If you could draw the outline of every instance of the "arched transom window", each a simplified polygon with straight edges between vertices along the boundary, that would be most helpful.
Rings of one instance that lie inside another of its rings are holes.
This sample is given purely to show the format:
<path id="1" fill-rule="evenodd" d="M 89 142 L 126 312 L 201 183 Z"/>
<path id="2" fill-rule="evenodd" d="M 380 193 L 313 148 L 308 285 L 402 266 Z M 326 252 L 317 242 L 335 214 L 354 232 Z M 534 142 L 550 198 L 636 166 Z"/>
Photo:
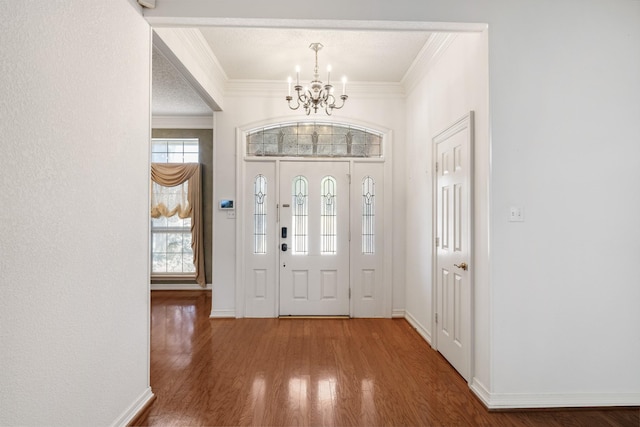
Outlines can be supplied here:
<path id="1" fill-rule="evenodd" d="M 315 157 L 333 157 L 378 158 L 382 156 L 382 134 L 366 129 L 344 124 L 308 122 L 281 124 L 254 130 L 247 134 L 246 147 L 246 156 Z"/>

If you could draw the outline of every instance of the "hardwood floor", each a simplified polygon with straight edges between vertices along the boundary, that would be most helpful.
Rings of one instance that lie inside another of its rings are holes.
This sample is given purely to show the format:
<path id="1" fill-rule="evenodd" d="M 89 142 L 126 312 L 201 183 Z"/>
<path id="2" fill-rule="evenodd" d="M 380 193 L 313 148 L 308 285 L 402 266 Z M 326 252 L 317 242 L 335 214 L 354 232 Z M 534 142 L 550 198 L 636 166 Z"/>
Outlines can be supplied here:
<path id="1" fill-rule="evenodd" d="M 488 412 L 453 368 L 418 335 L 404 319 L 209 319 L 210 292 L 154 291 L 152 295 L 151 351 L 151 387 L 158 398 L 136 425 L 153 426 L 528 426 L 640 426 L 640 409 Z"/>

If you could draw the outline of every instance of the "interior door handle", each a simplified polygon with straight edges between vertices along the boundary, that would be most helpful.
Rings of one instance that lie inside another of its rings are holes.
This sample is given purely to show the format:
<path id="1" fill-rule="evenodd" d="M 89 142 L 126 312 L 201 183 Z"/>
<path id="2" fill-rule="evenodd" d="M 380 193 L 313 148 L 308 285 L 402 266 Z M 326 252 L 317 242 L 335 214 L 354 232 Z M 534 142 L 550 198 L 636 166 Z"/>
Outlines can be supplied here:
<path id="1" fill-rule="evenodd" d="M 456 264 L 454 264 L 455 267 L 460 268 L 466 271 L 467 269 L 468 271 L 468 265 L 464 262 L 463 261 L 460 265 Z"/>

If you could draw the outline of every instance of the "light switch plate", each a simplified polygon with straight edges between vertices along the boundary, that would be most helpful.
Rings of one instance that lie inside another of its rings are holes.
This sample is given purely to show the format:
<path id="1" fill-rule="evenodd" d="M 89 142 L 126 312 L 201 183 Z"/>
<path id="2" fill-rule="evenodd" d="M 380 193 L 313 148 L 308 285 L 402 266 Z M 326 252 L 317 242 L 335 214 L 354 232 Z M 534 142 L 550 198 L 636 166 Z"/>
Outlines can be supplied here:
<path id="1" fill-rule="evenodd" d="M 519 206 L 512 206 L 510 207 L 509 216 L 509 222 L 524 222 L 524 217 L 523 208 Z"/>
<path id="2" fill-rule="evenodd" d="M 227 213 L 227 219 L 235 219 L 236 215 L 235 214 L 235 210 L 228 210 Z"/>

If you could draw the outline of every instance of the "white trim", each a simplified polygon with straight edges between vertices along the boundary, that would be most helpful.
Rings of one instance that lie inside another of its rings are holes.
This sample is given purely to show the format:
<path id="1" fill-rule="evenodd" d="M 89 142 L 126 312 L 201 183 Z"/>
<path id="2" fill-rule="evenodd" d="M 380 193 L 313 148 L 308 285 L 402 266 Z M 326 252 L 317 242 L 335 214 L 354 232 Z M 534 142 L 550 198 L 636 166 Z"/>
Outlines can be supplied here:
<path id="1" fill-rule="evenodd" d="M 152 392 L 151 387 L 148 387 L 116 420 L 110 425 L 114 427 L 118 426 L 127 426 L 139 413 L 154 397 L 154 395 Z"/>
<path id="2" fill-rule="evenodd" d="M 263 80 L 244 80 L 236 79 L 227 81 L 225 88 L 225 97 L 254 97 L 258 96 L 271 97 L 282 97 L 283 101 L 286 90 L 285 84 L 281 81 Z M 349 95 L 357 95 L 357 99 L 382 99 L 405 98 L 406 94 L 403 85 L 399 83 L 367 82 L 350 82 L 348 92 Z"/>
<path id="3" fill-rule="evenodd" d="M 392 309 L 392 313 L 391 317 L 394 318 L 406 318 L 406 313 L 405 309 Z"/>
<path id="4" fill-rule="evenodd" d="M 197 284 L 192 284 L 186 283 L 182 284 L 178 283 L 179 284 L 163 283 L 156 283 L 150 285 L 151 291 L 158 290 L 212 290 L 212 284 L 206 284 L 206 287 L 203 287 Z"/>
<path id="5" fill-rule="evenodd" d="M 469 387 L 476 395 L 487 408 L 489 407 L 491 399 L 491 393 L 487 388 L 477 377 L 473 377 L 471 383 L 470 381 Z"/>
<path id="6" fill-rule="evenodd" d="M 430 70 L 453 42 L 458 34 L 450 33 L 434 33 L 429 38 L 401 80 L 403 86 L 406 93 L 411 93 L 422 79 L 427 75 Z"/>
<path id="7" fill-rule="evenodd" d="M 210 316 L 210 318 L 236 318 L 236 314 L 234 309 L 212 309 Z"/>
<path id="8" fill-rule="evenodd" d="M 211 239 L 212 243 L 210 259 L 212 266 L 213 277 L 215 276 L 216 268 L 216 256 L 215 233 L 216 228 L 214 223 L 215 219 L 215 213 L 212 213 Z M 218 139 L 217 134 L 217 116 L 214 112 L 213 119 L 213 135 L 212 158 L 212 165 L 215 165 L 215 160 L 217 157 L 217 143 Z M 216 185 L 213 185 L 212 192 L 213 196 L 213 200 L 217 200 L 218 194 L 218 190 L 216 189 Z M 217 183 L 217 176 L 218 168 L 213 167 L 213 183 Z M 214 310 L 214 300 L 212 297 L 211 304 L 211 308 L 210 317 L 213 316 Z M 212 276 L 212 281 L 214 280 Z"/>
<path id="9" fill-rule="evenodd" d="M 244 145 L 246 133 L 263 128 L 283 124 L 291 124 L 303 122 L 327 123 L 356 126 L 362 129 L 368 129 L 384 135 L 391 133 L 391 129 L 382 127 L 378 124 L 346 116 L 342 117 L 330 116 L 324 116 L 320 119 L 307 118 L 307 116 L 302 116 L 293 113 L 289 115 L 273 117 L 267 119 L 255 121 L 244 125 L 237 128 L 236 137 L 240 139 L 239 142 L 238 153 L 242 160 L 246 158 L 249 160 L 256 159 L 260 159 L 260 157 L 246 157 L 246 147 Z M 379 162 L 382 158 L 370 158 Z M 366 158 L 356 158 L 359 160 L 366 160 Z M 350 159 L 346 157 L 339 159 Z M 383 158 L 385 153 L 383 150 Z"/>
<path id="10" fill-rule="evenodd" d="M 174 17 L 162 16 L 160 10 L 144 10 L 144 18 L 155 28 L 182 26 L 202 27 L 206 26 L 215 27 L 280 28 L 289 28 L 298 29 L 302 28 L 325 29 L 354 30 L 420 31 L 463 32 L 483 32 L 489 25 L 482 23 L 472 23 L 442 22 L 367 20 L 289 19 L 247 18 L 228 18 L 203 16 L 200 11 L 201 17 Z M 204 6 L 215 8 L 215 4 L 208 4 Z M 182 8 L 184 14 L 188 16 L 189 12 Z"/>
<path id="11" fill-rule="evenodd" d="M 201 116 L 160 116 L 154 115 L 152 118 L 152 129 L 213 129 L 213 115 Z"/>
<path id="12" fill-rule="evenodd" d="M 384 173 L 383 192 L 384 190 L 384 226 L 383 230 L 384 240 L 384 268 L 383 272 L 385 285 L 383 289 L 383 312 L 385 317 L 391 317 L 393 312 L 394 265 L 393 261 L 394 249 L 393 243 L 394 239 L 394 211 L 393 207 L 396 205 L 394 201 L 393 180 L 393 167 L 392 146 L 394 142 L 394 132 L 389 130 L 383 135 L 382 157 L 384 161 L 383 169 Z"/>
<path id="13" fill-rule="evenodd" d="M 148 404 L 154 396 L 150 388 L 151 366 L 150 358 L 151 350 L 151 312 L 150 289 L 150 280 L 152 267 L 151 256 L 152 248 L 151 237 L 151 224 L 147 216 L 145 234 L 148 238 L 146 248 L 146 296 L 145 300 L 146 306 L 146 371 L 146 384 L 148 387 L 139 400 L 145 400 L 144 405 Z M 151 145 L 152 133 L 152 96 L 151 83 L 153 80 L 152 62 L 153 64 L 153 31 L 150 30 L 148 34 L 149 61 L 148 78 L 149 84 L 147 89 L 148 99 L 148 105 L 147 124 L 148 128 L 147 139 L 147 175 L 146 182 L 151 182 L 151 157 L 152 149 Z M 151 197 L 151 185 L 146 185 L 145 199 L 150 203 Z M 131 419 L 127 420 L 125 411 L 125 418 L 118 419 L 127 422 L 123 425 L 128 425 Z M 136 410 L 136 414 L 140 411 L 142 407 Z"/>
<path id="14" fill-rule="evenodd" d="M 427 343 L 431 345 L 432 341 L 431 340 L 431 334 L 428 329 L 423 326 L 409 311 L 405 311 L 405 318 L 411 326 L 415 328 L 419 335 L 423 337 Z"/>
<path id="15" fill-rule="evenodd" d="M 473 383 L 470 387 L 473 392 L 478 396 L 488 409 L 519 409 L 542 408 L 562 408 L 593 407 L 640 406 L 640 393 L 534 393 L 530 394 L 522 393 L 490 393 L 475 378 Z"/>
<path id="16" fill-rule="evenodd" d="M 225 73 L 201 32 L 194 28 L 154 28 L 153 45 L 177 70 L 187 81 L 210 108 L 214 111 L 223 111 L 223 87 L 228 79 Z"/>
<path id="17" fill-rule="evenodd" d="M 236 206 L 236 219 L 235 224 L 236 228 L 235 233 L 236 239 L 235 246 L 236 250 L 235 263 L 235 306 L 237 309 L 236 317 L 240 318 L 245 317 L 246 296 L 245 281 L 245 226 L 246 228 L 244 204 L 245 196 L 246 176 L 244 164 L 246 132 L 244 132 L 239 128 L 235 128 L 236 144 L 236 163 L 235 167 L 236 177 L 236 200 L 240 202 Z M 277 317 L 277 309 L 274 313 L 274 317 Z"/>

